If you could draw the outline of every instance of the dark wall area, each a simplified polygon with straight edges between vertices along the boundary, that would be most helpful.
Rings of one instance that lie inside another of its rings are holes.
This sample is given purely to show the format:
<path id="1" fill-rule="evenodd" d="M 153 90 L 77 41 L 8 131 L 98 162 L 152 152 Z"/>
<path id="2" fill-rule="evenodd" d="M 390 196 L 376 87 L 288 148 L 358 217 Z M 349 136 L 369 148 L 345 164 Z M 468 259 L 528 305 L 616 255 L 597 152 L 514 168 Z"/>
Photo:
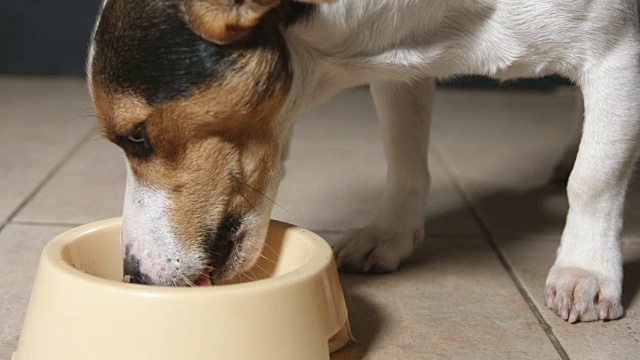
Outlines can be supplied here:
<path id="1" fill-rule="evenodd" d="M 83 76 L 89 38 L 101 0 L 0 0 L 0 74 L 29 75 Z M 567 83 L 558 77 L 512 82 L 500 85 L 496 82 L 484 77 L 463 77 L 441 84 L 448 87 L 477 88 L 532 89 L 543 90 Z"/>
<path id="2" fill-rule="evenodd" d="M 573 84 L 568 80 L 558 76 L 552 76 L 535 79 L 526 79 L 509 81 L 501 83 L 490 78 L 479 76 L 464 76 L 440 83 L 441 87 L 458 88 L 492 89 L 517 90 L 531 90 L 544 91 L 551 90 L 559 86 L 572 86 Z"/>
<path id="3" fill-rule="evenodd" d="M 0 74 L 49 75 L 72 75 L 81 76 L 84 72 L 84 66 L 90 34 L 101 0 L 0 0 Z"/>

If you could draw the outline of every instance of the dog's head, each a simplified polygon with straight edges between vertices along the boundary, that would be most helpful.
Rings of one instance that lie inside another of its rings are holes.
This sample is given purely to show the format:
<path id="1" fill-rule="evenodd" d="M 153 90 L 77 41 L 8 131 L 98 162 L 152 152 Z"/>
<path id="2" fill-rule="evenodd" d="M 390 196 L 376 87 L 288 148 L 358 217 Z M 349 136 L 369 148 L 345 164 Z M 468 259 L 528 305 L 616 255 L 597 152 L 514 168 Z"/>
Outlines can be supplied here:
<path id="1" fill-rule="evenodd" d="M 92 41 L 88 70 L 89 85 L 103 135 L 123 149 L 128 163 L 128 171 L 121 238 L 126 274 L 132 282 L 162 285 L 185 285 L 196 281 L 209 266 L 213 267 L 212 278 L 227 278 L 247 269 L 255 262 L 262 248 L 274 197 L 283 173 L 283 163 L 287 140 L 283 138 L 279 115 L 288 95 L 291 81 L 287 50 L 280 31 L 284 15 L 303 8 L 291 2 L 282 3 L 278 0 L 107 0 L 101 13 Z"/>

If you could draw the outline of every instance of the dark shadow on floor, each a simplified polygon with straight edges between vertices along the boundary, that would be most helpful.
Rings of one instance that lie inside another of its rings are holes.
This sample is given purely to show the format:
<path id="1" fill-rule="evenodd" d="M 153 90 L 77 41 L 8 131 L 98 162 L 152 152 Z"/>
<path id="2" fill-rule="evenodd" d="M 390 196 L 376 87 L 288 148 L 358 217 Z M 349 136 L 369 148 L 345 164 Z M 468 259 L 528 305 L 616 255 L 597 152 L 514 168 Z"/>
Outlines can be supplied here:
<path id="1" fill-rule="evenodd" d="M 365 297 L 356 293 L 360 283 L 368 280 L 364 276 L 342 275 L 341 277 L 342 286 L 344 290 L 352 332 L 356 340 L 356 342 L 331 355 L 331 360 L 341 360 L 362 359 L 368 352 L 371 344 L 375 344 L 379 336 L 383 323 L 382 315 L 379 309 Z"/>
<path id="2" fill-rule="evenodd" d="M 625 309 L 629 308 L 635 300 L 637 301 L 638 294 L 640 290 L 640 257 L 625 263 L 623 268 L 624 276 L 623 287 L 622 304 Z"/>

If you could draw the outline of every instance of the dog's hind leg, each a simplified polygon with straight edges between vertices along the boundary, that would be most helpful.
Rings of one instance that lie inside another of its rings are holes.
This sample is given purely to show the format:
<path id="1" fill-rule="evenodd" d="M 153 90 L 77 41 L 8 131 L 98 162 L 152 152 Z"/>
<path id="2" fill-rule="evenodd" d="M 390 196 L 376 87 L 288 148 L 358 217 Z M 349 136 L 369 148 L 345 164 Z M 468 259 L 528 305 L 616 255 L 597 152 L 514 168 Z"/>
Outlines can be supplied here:
<path id="1" fill-rule="evenodd" d="M 423 241 L 427 199 L 430 183 L 430 176 L 428 166 L 428 148 L 435 79 L 426 79 L 410 83 L 388 82 L 379 82 L 371 84 L 371 90 L 377 110 L 383 135 L 385 153 L 388 165 L 386 186 L 376 215 L 369 226 L 351 233 L 334 247 L 338 265 L 346 271 L 383 272 L 395 270 Z"/>
<path id="2" fill-rule="evenodd" d="M 622 281 L 622 262 L 621 233 L 623 225 L 623 208 L 627 187 L 634 163 L 640 149 L 640 54 L 640 39 L 634 34 L 631 38 L 619 42 L 604 58 L 585 67 L 578 81 L 582 89 L 586 114 L 582 138 L 576 162 L 568 183 L 568 197 L 570 208 L 555 263 L 549 273 L 545 293 L 546 304 L 553 309 L 564 319 L 570 322 L 620 318 L 624 313 L 621 303 Z"/>

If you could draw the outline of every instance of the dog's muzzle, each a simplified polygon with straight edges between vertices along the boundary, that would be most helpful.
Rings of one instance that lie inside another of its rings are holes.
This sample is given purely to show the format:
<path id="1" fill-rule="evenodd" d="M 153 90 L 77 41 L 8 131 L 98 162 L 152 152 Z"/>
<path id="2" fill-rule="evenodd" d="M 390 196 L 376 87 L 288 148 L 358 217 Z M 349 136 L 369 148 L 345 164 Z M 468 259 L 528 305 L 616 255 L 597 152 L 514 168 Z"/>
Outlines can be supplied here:
<path id="1" fill-rule="evenodd" d="M 234 251 L 241 243 L 245 233 L 241 229 L 242 221 L 240 217 L 236 215 L 227 215 L 214 231 L 209 232 L 205 239 L 204 248 L 209 260 L 210 265 L 213 269 L 213 275 L 223 273 Z"/>

